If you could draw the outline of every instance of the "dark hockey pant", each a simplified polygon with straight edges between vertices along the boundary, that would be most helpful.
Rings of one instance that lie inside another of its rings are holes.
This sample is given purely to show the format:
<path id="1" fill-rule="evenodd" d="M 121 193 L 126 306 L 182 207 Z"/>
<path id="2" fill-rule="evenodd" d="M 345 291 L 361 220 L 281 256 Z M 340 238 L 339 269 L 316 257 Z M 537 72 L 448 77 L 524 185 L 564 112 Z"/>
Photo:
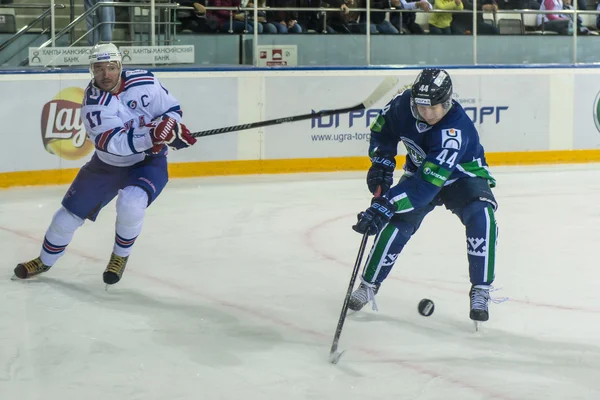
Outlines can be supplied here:
<path id="1" fill-rule="evenodd" d="M 487 181 L 482 178 L 463 178 L 442 189 L 436 199 L 423 208 L 416 209 L 410 212 L 396 214 L 377 236 L 368 257 L 363 275 L 365 281 L 373 283 L 381 283 L 388 275 L 405 245 L 417 230 L 425 216 L 437 206 L 442 204 L 460 218 L 466 229 L 466 238 L 470 280 L 473 285 L 489 284 L 493 282 L 495 274 L 495 261 L 496 243 L 498 231 L 494 212 L 497 207 L 496 202 Z"/>

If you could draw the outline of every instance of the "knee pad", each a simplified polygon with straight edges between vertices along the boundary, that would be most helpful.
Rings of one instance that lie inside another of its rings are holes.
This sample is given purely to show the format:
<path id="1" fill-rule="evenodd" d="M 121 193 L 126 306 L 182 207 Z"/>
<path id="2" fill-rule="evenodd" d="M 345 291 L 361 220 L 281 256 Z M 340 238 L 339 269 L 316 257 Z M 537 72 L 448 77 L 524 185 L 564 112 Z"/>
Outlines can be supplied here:
<path id="1" fill-rule="evenodd" d="M 65 235 L 73 234 L 79 227 L 83 225 L 84 220 L 80 218 L 73 214 L 63 207 L 61 207 L 54 215 L 49 229 L 53 231 L 57 234 L 62 236 Z"/>
<path id="2" fill-rule="evenodd" d="M 394 224 L 395 228 L 397 229 L 396 238 L 395 242 L 404 246 L 419 227 L 407 222 L 402 222 L 400 223 Z"/>
<path id="3" fill-rule="evenodd" d="M 145 190 L 136 186 L 129 186 L 119 191 L 116 206 L 118 223 L 126 225 L 139 225 L 143 220 L 148 203 L 148 196 Z"/>
<path id="4" fill-rule="evenodd" d="M 473 201 L 462 208 L 460 215 L 462 221 L 465 226 L 469 225 L 473 222 L 474 218 L 479 218 L 484 216 L 483 212 L 487 207 L 491 218 L 495 218 L 493 205 L 485 201 Z"/>

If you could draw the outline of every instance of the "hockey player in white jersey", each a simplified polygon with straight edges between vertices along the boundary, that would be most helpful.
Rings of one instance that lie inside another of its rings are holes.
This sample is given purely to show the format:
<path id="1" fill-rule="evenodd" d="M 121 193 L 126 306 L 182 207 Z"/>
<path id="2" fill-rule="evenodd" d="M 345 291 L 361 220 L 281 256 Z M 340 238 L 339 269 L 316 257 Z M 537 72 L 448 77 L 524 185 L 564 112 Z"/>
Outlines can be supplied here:
<path id="1" fill-rule="evenodd" d="M 103 275 L 104 282 L 108 285 L 117 283 L 121 279 L 134 243 L 141 231 L 146 209 L 158 197 L 168 180 L 166 155 L 169 148 L 180 149 L 193 145 L 196 141 L 181 122 L 182 112 L 177 100 L 164 88 L 152 73 L 142 70 L 122 71 L 121 54 L 114 44 L 102 44 L 94 46 L 90 53 L 90 69 L 92 79 L 86 90 L 81 109 L 81 114 L 89 139 L 95 143 L 95 152 L 91 160 L 83 166 L 62 200 L 62 207 L 55 213 L 44 238 L 40 256 L 30 261 L 18 264 L 14 270 L 15 276 L 23 280 L 49 270 L 64 253 L 75 232 L 87 219 L 94 221 L 102 208 L 116 196 L 116 230 L 112 254 Z"/>

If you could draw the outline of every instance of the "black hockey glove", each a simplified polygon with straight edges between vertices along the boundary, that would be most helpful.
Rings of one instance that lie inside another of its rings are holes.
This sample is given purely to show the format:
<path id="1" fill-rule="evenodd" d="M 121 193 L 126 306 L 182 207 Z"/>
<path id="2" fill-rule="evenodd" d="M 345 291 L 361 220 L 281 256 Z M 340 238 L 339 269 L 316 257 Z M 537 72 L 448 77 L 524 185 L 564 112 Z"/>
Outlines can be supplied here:
<path id="1" fill-rule="evenodd" d="M 370 192 L 375 195 L 379 187 L 381 188 L 379 195 L 383 195 L 389 190 L 393 183 L 393 174 L 396 164 L 393 156 L 375 155 L 371 157 L 372 165 L 369 170 L 367 176 L 367 184 Z"/>
<path id="2" fill-rule="evenodd" d="M 372 200 L 371 206 L 365 211 L 358 214 L 358 222 L 352 226 L 352 229 L 359 233 L 363 234 L 368 233 L 368 235 L 374 235 L 381 231 L 393 216 L 396 210 L 396 206 L 390 202 L 387 198 L 381 197 L 377 197 Z"/>

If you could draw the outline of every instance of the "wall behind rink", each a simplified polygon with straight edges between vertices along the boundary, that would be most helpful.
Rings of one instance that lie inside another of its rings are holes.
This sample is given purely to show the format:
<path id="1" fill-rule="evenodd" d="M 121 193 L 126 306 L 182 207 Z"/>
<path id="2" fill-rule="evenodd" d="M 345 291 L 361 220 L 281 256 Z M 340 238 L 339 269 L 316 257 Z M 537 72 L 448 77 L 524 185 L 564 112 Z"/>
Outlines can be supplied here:
<path id="1" fill-rule="evenodd" d="M 259 173 L 299 172 L 366 169 L 368 165 L 367 153 L 370 126 L 379 111 L 395 93 L 408 87 L 418 73 L 418 69 L 394 68 L 367 69 L 319 69 L 208 71 L 156 71 L 162 83 L 180 102 L 184 113 L 184 122 L 193 131 L 227 126 L 353 105 L 361 102 L 385 76 L 394 75 L 400 78 L 397 88 L 369 110 L 202 138 L 195 147 L 169 155 L 171 177 Z M 455 88 L 454 95 L 477 126 L 491 165 L 600 161 L 600 68 L 494 68 L 450 69 Z M 88 73 L 29 73 L 0 75 L 2 136 L 5 144 L 0 150 L 0 187 L 23 185 L 67 183 L 91 156 L 94 146 L 85 136 L 79 108 L 89 77 Z"/>

